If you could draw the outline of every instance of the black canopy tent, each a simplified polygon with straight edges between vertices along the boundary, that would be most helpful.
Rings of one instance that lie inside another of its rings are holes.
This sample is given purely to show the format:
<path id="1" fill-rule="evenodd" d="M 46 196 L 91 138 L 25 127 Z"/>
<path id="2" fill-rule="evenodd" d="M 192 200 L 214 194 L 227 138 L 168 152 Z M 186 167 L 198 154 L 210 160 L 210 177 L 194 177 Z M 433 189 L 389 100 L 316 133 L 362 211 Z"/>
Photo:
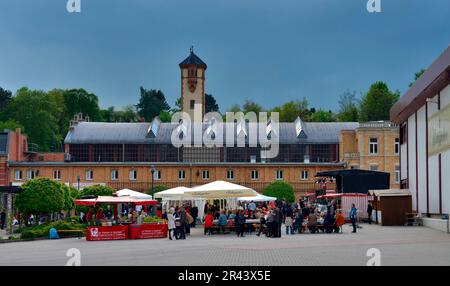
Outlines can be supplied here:
<path id="1" fill-rule="evenodd" d="M 369 190 L 390 189 L 390 173 L 384 172 L 374 171 L 355 169 L 347 169 L 345 170 L 340 170 L 320 172 L 316 173 L 316 177 L 332 177 L 336 179 L 336 193 L 360 193 L 367 194 Z"/>

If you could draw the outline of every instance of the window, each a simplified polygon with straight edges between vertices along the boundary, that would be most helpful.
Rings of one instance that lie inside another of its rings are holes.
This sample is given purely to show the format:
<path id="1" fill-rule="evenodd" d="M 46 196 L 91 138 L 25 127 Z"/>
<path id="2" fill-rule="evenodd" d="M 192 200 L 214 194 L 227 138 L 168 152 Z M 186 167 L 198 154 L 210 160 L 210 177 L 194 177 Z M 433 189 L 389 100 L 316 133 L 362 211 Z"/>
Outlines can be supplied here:
<path id="1" fill-rule="evenodd" d="M 208 180 L 209 178 L 209 170 L 203 170 L 202 173 L 202 177 L 204 180 Z"/>
<path id="2" fill-rule="evenodd" d="M 137 180 L 137 171 L 135 170 L 130 170 L 129 175 L 129 180 L 133 181 Z"/>
<path id="3" fill-rule="evenodd" d="M 398 184 L 400 183 L 400 167 L 399 165 L 395 165 L 395 183 Z"/>
<path id="4" fill-rule="evenodd" d="M 178 175 L 178 179 L 180 180 L 184 180 L 185 178 L 185 170 L 179 170 Z"/>
<path id="5" fill-rule="evenodd" d="M 372 164 L 374 165 L 370 165 L 370 170 L 373 171 L 378 171 L 378 165 L 376 164 Z"/>
<path id="6" fill-rule="evenodd" d="M 394 154 L 397 155 L 399 154 L 400 145 L 400 141 L 399 138 L 396 138 L 395 141 L 394 150 Z"/>
<path id="7" fill-rule="evenodd" d="M 93 170 L 87 170 L 86 173 L 86 180 L 93 180 Z"/>
<path id="8" fill-rule="evenodd" d="M 376 138 L 370 138 L 369 149 L 369 154 L 376 155 L 374 154 L 378 154 L 378 139 Z"/>
<path id="9" fill-rule="evenodd" d="M 61 178 L 61 171 L 59 170 L 54 170 L 53 173 L 53 179 L 56 180 L 60 180 Z"/>
<path id="10" fill-rule="evenodd" d="M 301 180 L 308 180 L 308 174 L 309 176 L 308 171 L 309 170 L 302 170 L 301 173 Z"/>
<path id="11" fill-rule="evenodd" d="M 194 110 L 195 106 L 195 100 L 190 100 L 190 109 L 193 110 Z"/>
<path id="12" fill-rule="evenodd" d="M 283 178 L 283 171 L 281 170 L 277 170 L 276 173 L 276 179 L 278 180 L 282 180 Z"/>
<path id="13" fill-rule="evenodd" d="M 229 180 L 233 180 L 234 178 L 234 174 L 233 170 L 229 169 L 231 170 L 227 170 L 227 179 Z"/>
<path id="14" fill-rule="evenodd" d="M 20 170 L 16 170 L 15 173 L 15 180 L 22 180 L 22 171 Z"/>
<path id="15" fill-rule="evenodd" d="M 35 175 L 35 171 L 33 170 L 28 170 L 27 173 L 27 180 L 30 180 L 34 179 Z"/>
<path id="16" fill-rule="evenodd" d="M 111 180 L 118 180 L 118 179 L 119 173 L 118 175 L 118 170 L 114 170 L 116 169 L 112 170 L 111 171 Z"/>
<path id="17" fill-rule="evenodd" d="M 161 171 L 159 170 L 154 170 L 154 172 L 153 176 L 154 180 L 161 180 Z"/>
<path id="18" fill-rule="evenodd" d="M 259 174 L 257 170 L 252 170 L 251 175 L 251 179 L 254 180 L 258 180 L 259 178 Z"/>

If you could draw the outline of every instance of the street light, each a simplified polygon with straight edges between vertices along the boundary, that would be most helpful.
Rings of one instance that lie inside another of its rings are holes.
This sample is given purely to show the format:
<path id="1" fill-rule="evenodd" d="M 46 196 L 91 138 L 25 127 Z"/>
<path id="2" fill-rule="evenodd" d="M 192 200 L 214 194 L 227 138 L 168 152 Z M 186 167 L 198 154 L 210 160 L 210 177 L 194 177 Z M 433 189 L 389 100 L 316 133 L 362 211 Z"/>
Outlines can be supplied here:
<path id="1" fill-rule="evenodd" d="M 151 193 L 154 197 L 154 174 L 156 170 L 155 169 L 154 165 L 152 165 L 151 168 L 151 180 L 152 178 L 151 187 Z"/>

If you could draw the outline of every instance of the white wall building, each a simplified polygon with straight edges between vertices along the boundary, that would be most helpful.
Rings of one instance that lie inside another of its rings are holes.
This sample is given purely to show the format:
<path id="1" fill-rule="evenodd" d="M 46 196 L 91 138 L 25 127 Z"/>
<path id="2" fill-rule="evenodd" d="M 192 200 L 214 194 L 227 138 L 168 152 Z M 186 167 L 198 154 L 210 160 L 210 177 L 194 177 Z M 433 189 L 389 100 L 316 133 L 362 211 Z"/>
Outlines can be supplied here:
<path id="1" fill-rule="evenodd" d="M 410 190 L 413 195 L 413 210 L 426 215 L 450 214 L 450 45 L 431 65 L 425 72 L 392 108 L 390 112 L 391 120 L 400 125 L 400 141 L 401 187 Z"/>

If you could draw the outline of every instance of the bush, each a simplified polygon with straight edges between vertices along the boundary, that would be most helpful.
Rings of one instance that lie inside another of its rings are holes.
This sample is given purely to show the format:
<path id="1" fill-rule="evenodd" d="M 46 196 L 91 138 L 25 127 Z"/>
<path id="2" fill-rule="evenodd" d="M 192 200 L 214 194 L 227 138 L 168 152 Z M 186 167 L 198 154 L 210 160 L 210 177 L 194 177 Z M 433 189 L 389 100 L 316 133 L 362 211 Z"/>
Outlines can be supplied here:
<path id="1" fill-rule="evenodd" d="M 81 230 L 85 231 L 86 227 L 85 225 L 81 224 L 74 224 L 63 221 L 57 221 L 51 223 L 39 225 L 38 226 L 30 227 L 23 228 L 21 232 L 21 238 L 24 239 L 29 239 L 49 237 L 49 231 L 51 228 L 55 228 L 57 230 Z"/>
<path id="2" fill-rule="evenodd" d="M 77 195 L 77 199 L 80 199 L 85 196 L 112 196 L 116 191 L 116 190 L 108 186 L 96 185 L 92 186 L 91 186 L 83 188 Z M 80 212 L 84 212 L 85 214 L 89 211 L 89 207 L 79 206 L 75 208 L 77 209 L 76 210 Z M 102 205 L 101 205 L 98 206 L 104 208 L 106 207 Z"/>
<path id="3" fill-rule="evenodd" d="M 279 200 L 285 200 L 289 203 L 291 203 L 295 201 L 294 190 L 291 184 L 288 183 L 284 181 L 275 181 L 264 188 L 263 194 L 267 196 L 270 196 L 275 197 Z"/>

